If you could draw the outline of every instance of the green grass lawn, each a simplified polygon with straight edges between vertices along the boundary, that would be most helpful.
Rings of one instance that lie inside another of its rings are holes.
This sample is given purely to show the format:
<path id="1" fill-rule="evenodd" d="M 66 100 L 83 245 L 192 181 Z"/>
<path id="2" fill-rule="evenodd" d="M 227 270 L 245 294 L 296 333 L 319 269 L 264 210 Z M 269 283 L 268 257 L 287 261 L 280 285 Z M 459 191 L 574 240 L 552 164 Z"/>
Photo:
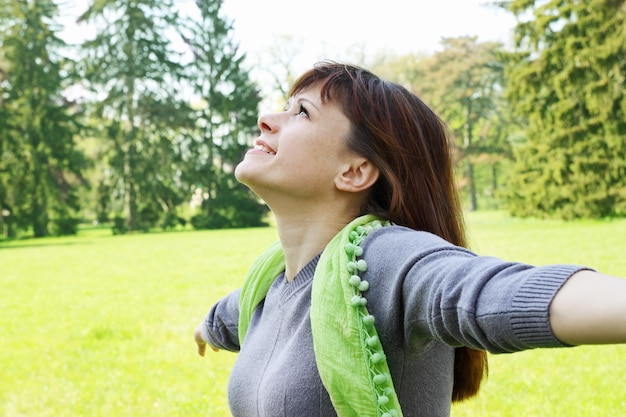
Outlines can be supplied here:
<path id="1" fill-rule="evenodd" d="M 0 321 L 0 415 L 9 417 L 78 416 L 227 416 L 226 383 L 235 355 L 223 352 L 197 357 L 192 332 L 213 302 L 240 285 L 250 262 L 275 236 L 274 228 L 224 231 L 182 232 L 112 236 L 101 230 L 82 231 L 77 237 L 0 242 L 0 307 L 3 315 Z M 553 350 L 539 350 L 508 355 L 490 356 L 490 375 L 479 398 L 454 407 L 452 416 L 616 416 L 626 412 L 626 347 L 603 346 Z M 537 264 L 560 262 L 588 264 L 613 275 L 626 276 L 626 220 L 565 222 L 511 219 L 503 213 L 474 213 L 467 218 L 472 246 L 477 252 Z"/>
<path id="2" fill-rule="evenodd" d="M 586 346 L 566 349 L 542 349 L 506 355 L 489 355 L 490 369 L 489 376 L 479 396 L 475 399 L 454 407 L 452 415 L 456 417 L 478 416 L 485 417 L 541 417 L 545 416 L 590 417 L 620 416 L 626 414 L 626 346 Z M 566 263 L 589 265 L 605 273 L 625 277 L 626 270 L 626 220 L 612 221 L 583 221 L 571 222 L 512 219 L 503 213 L 480 212 L 469 215 L 467 221 L 472 249 L 482 254 L 496 255 L 502 258 L 535 264 Z"/>

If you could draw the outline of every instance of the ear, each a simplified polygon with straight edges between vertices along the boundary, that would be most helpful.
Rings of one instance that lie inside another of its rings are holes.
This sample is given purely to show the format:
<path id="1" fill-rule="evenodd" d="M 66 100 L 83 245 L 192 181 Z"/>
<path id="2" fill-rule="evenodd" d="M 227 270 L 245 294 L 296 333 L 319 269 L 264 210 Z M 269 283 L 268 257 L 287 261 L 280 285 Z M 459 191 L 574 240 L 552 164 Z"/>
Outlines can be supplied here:
<path id="1" fill-rule="evenodd" d="M 345 165 L 335 178 L 334 183 L 336 188 L 342 191 L 353 192 L 358 192 L 366 190 L 373 186 L 380 174 L 379 169 L 372 164 L 369 160 L 359 156 L 351 160 L 350 163 Z"/>

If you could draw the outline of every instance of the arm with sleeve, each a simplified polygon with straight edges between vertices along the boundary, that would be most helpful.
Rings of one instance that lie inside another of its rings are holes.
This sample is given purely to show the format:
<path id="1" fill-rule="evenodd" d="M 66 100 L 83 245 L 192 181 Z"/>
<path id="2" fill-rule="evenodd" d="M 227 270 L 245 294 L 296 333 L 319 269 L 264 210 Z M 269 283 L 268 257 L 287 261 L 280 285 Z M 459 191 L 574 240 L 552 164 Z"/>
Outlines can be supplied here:
<path id="1" fill-rule="evenodd" d="M 584 268 L 570 265 L 553 265 L 538 267 L 478 255 L 466 249 L 457 247 L 434 235 L 399 227 L 391 227 L 379 231 L 363 244 L 368 265 L 367 278 L 371 280 L 371 287 L 376 293 L 376 297 L 367 296 L 374 303 L 379 304 L 376 299 L 382 300 L 380 315 L 401 320 L 403 327 L 402 336 L 407 343 L 420 338 L 433 338 L 452 346 L 465 346 L 497 353 L 505 353 L 541 347 L 566 347 L 553 335 L 549 322 L 549 305 L 555 294 L 572 274 Z M 378 285 L 383 292 L 374 290 Z"/>

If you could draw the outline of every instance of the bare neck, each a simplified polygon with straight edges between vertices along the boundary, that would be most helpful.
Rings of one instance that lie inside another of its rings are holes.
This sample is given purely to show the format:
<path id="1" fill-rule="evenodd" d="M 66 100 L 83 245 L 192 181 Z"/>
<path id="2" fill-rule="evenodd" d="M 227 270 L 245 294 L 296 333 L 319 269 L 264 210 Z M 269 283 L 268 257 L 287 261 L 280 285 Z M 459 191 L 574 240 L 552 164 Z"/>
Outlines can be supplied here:
<path id="1" fill-rule="evenodd" d="M 307 216 L 296 214 L 290 216 L 282 215 L 276 215 L 278 232 L 285 258 L 285 276 L 288 281 L 292 281 L 300 270 L 325 248 L 330 241 L 342 228 L 357 216 L 349 214 L 329 216 L 325 213 L 317 213 L 313 216 L 310 212 Z"/>

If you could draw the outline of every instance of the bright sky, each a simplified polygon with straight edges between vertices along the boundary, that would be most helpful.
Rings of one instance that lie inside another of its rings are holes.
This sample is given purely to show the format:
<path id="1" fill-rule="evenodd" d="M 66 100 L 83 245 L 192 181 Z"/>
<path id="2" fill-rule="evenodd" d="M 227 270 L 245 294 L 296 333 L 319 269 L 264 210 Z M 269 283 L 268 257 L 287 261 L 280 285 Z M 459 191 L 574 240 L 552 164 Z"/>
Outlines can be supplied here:
<path id="1" fill-rule="evenodd" d="M 234 23 L 233 37 L 240 42 L 240 50 L 252 57 L 261 56 L 279 37 L 287 35 L 302 41 L 301 48 L 305 59 L 311 59 L 306 64 L 307 68 L 320 58 L 342 60 L 342 55 L 354 54 L 356 49 L 362 49 L 367 53 L 387 51 L 399 54 L 424 52 L 429 53 L 439 48 L 440 38 L 468 35 L 477 35 L 480 41 L 497 40 L 508 44 L 515 21 L 510 14 L 488 5 L 492 0 L 327 0 L 304 1 L 284 0 L 223 0 L 222 13 Z M 75 14 L 85 10 L 90 1 L 78 0 L 71 3 L 65 3 L 63 8 L 69 13 L 66 30 L 73 39 L 84 36 L 86 27 L 79 28 L 72 24 Z M 175 4 L 182 10 L 190 8 L 196 0 L 175 0 Z"/>
<path id="2" fill-rule="evenodd" d="M 234 21 L 234 36 L 240 43 L 241 50 L 253 57 L 266 51 L 278 36 L 290 35 L 304 40 L 302 49 L 310 59 L 307 67 L 320 58 L 340 60 L 358 45 L 364 46 L 369 54 L 384 50 L 400 54 L 424 52 L 429 53 L 439 48 L 440 38 L 468 35 L 477 35 L 480 41 L 494 40 L 509 43 L 512 29 L 515 23 L 514 19 L 509 13 L 484 5 L 491 0 L 326 0 L 307 1 L 278 0 L 224 0 L 222 9 L 225 15 Z"/>
<path id="3" fill-rule="evenodd" d="M 271 47 L 285 35 L 301 41 L 296 60 L 291 62 L 291 70 L 296 76 L 308 69 L 317 61 L 324 59 L 360 64 L 359 57 L 364 53 L 371 56 L 382 51 L 393 54 L 430 53 L 440 49 L 440 42 L 443 37 L 477 36 L 480 41 L 500 41 L 506 45 L 510 44 L 515 21 L 512 15 L 486 4 L 495 0 L 328 0 L 303 1 L 282 0 L 223 0 L 222 12 L 224 16 L 233 21 L 233 37 L 239 44 L 241 52 L 247 52 L 252 76 L 259 84 L 266 98 L 262 109 L 271 109 L 276 98 L 270 98 L 276 93 L 273 80 L 269 73 L 274 73 L 271 59 L 263 59 Z"/>
<path id="4" fill-rule="evenodd" d="M 371 56 L 382 51 L 393 54 L 430 53 L 440 48 L 441 38 L 469 35 L 478 37 L 479 41 L 500 41 L 508 45 L 515 22 L 513 15 L 487 5 L 491 0 L 327 0 L 304 1 L 284 0 L 223 0 L 222 15 L 233 22 L 234 28 L 232 35 L 235 41 L 239 42 L 240 52 L 245 52 L 255 80 L 259 81 L 263 89 L 271 88 L 272 81 L 268 77 L 267 72 L 271 72 L 271 60 L 267 59 L 268 50 L 285 36 L 291 36 L 298 44 L 297 60 L 291 63 L 293 72 L 297 75 L 309 68 L 320 58 L 362 64 L 354 59 L 364 53 Z M 90 28 L 75 26 L 75 16 L 86 9 L 90 1 L 86 0 L 65 3 L 65 37 L 70 42 L 79 42 L 84 36 L 91 37 Z M 194 0 L 174 0 L 181 11 L 193 9 Z"/>

